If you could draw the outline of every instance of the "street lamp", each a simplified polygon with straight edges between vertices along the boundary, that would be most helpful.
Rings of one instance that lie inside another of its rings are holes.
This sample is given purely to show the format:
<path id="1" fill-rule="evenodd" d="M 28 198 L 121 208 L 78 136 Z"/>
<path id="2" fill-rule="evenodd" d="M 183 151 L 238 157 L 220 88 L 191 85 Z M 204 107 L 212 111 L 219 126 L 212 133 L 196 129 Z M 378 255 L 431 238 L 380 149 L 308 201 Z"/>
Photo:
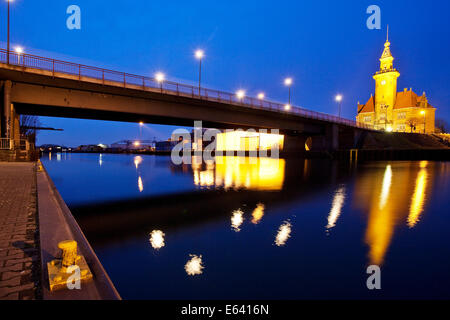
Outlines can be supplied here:
<path id="1" fill-rule="evenodd" d="M 290 106 L 291 102 L 291 86 L 293 82 L 293 79 L 289 77 L 290 78 L 286 78 L 284 81 L 285 86 L 288 86 L 289 90 L 289 94 L 288 103 Z"/>
<path id="2" fill-rule="evenodd" d="M 289 111 L 291 109 L 291 105 L 290 104 L 286 104 L 284 107 L 285 112 L 286 111 Z"/>
<path id="3" fill-rule="evenodd" d="M 240 100 L 242 100 L 245 96 L 245 91 L 243 90 L 238 90 L 236 93 L 237 98 Z"/>
<path id="4" fill-rule="evenodd" d="M 8 4 L 7 5 L 7 11 L 8 9 L 7 16 L 7 64 L 9 64 L 9 60 L 10 42 L 10 2 L 13 0 L 7 0 Z"/>
<path id="5" fill-rule="evenodd" d="M 142 121 L 140 122 L 139 123 L 139 139 L 142 140 L 142 128 L 144 124 Z"/>
<path id="6" fill-rule="evenodd" d="M 423 109 L 420 113 L 422 116 L 423 114 L 424 120 L 424 135 L 426 132 L 426 113 Z"/>
<path id="7" fill-rule="evenodd" d="M 199 49 L 195 52 L 195 56 L 199 61 L 199 97 L 201 94 L 201 72 L 202 60 L 204 56 L 204 51 Z"/>
<path id="8" fill-rule="evenodd" d="M 265 98 L 265 94 L 263 92 L 259 92 L 261 93 L 258 93 L 257 97 L 259 100 L 263 100 Z"/>
<path id="9" fill-rule="evenodd" d="M 24 52 L 22 47 L 18 46 L 16 47 L 15 48 L 15 52 L 17 53 L 18 59 L 18 65 L 20 65 L 20 57 L 23 53 Z"/>
<path id="10" fill-rule="evenodd" d="M 155 75 L 155 76 L 156 81 L 160 84 L 161 94 L 162 92 L 162 86 L 164 79 L 165 81 L 165 77 L 164 73 L 160 72 L 157 72 Z"/>
<path id="11" fill-rule="evenodd" d="M 336 102 L 338 102 L 338 117 L 341 118 L 341 105 L 343 97 L 341 94 L 338 94 L 335 98 Z"/>

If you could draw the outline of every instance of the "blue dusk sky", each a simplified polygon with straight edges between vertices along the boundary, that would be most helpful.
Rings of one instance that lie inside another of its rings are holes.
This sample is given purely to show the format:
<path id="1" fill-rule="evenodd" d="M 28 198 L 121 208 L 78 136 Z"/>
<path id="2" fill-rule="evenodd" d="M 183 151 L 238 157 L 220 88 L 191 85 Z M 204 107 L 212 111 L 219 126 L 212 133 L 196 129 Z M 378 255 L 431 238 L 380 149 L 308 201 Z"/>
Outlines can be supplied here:
<path id="1" fill-rule="evenodd" d="M 378 68 L 388 25 L 394 64 L 401 74 L 398 83 L 398 91 L 411 88 L 420 95 L 425 90 L 431 104 L 437 108 L 437 117 L 450 122 L 450 78 L 450 23 L 448 17 L 450 10 L 450 0 L 418 1 L 414 0 L 384 1 L 345 0 L 341 1 L 305 0 L 252 1 L 240 0 L 213 1 L 209 0 L 173 1 L 146 0 L 138 1 L 74 0 L 14 0 L 11 4 L 11 41 L 13 46 L 20 45 L 29 53 L 138 74 L 151 76 L 157 71 L 163 71 L 169 79 L 195 84 L 198 78 L 198 63 L 193 56 L 197 47 L 204 50 L 202 82 L 205 87 L 234 92 L 241 88 L 246 89 L 248 95 L 255 95 L 262 90 L 270 100 L 287 102 L 287 88 L 283 86 L 283 80 L 287 75 L 293 77 L 292 104 L 317 111 L 336 114 L 338 108 L 333 99 L 338 92 L 344 95 L 342 116 L 355 120 L 357 102 L 365 103 L 374 89 L 373 74 Z M 63 132 L 39 132 L 37 144 L 54 143 L 70 146 L 92 143 L 112 143 L 119 140 L 138 138 L 139 124 L 131 123 L 40 117 L 44 126 L 63 128 Z M 146 124 L 141 136 L 146 139 L 166 139 L 175 127 Z M 81 8 L 81 30 L 70 30 L 66 27 L 67 7 L 74 4 Z M 367 7 L 374 4 L 381 8 L 381 30 L 370 30 L 366 27 Z M 6 46 L 6 1 L 0 3 L 0 39 L 2 48 Z"/>

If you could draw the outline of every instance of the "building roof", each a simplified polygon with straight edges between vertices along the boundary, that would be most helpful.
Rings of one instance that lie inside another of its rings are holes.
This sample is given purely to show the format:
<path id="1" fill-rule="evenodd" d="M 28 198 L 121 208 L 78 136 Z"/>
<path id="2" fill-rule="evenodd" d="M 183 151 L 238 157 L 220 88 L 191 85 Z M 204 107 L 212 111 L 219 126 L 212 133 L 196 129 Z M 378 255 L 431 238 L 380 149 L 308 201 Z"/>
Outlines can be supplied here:
<path id="1" fill-rule="evenodd" d="M 414 107 L 419 107 L 430 108 L 432 107 L 428 102 L 425 92 L 422 96 L 419 96 L 414 92 L 410 89 L 409 91 L 405 89 L 405 90 L 401 92 L 397 92 L 396 101 L 393 109 L 398 109 Z M 358 113 L 365 113 L 374 112 L 374 104 L 375 106 L 374 96 L 371 96 L 365 105 L 358 105 Z"/>
<path id="2" fill-rule="evenodd" d="M 365 113 L 374 112 L 374 108 L 375 104 L 374 96 L 371 96 L 367 102 L 366 104 L 362 105 L 358 105 L 358 114 L 361 113 Z"/>

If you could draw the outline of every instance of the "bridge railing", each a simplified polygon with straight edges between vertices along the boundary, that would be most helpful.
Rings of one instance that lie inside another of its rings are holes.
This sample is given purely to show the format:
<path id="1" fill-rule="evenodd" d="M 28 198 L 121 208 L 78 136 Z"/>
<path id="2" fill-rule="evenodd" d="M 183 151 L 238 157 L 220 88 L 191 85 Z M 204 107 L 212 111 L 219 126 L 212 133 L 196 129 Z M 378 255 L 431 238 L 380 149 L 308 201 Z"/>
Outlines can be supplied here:
<path id="1" fill-rule="evenodd" d="M 15 66 L 44 70 L 57 77 L 63 74 L 69 75 L 84 81 L 92 81 L 92 79 L 103 84 L 121 86 L 127 88 L 147 90 L 169 94 L 217 102 L 258 109 L 274 111 L 282 113 L 295 114 L 304 117 L 312 119 L 337 123 L 349 126 L 373 129 L 372 126 L 347 119 L 299 107 L 293 106 L 288 110 L 285 110 L 285 105 L 277 102 L 259 99 L 247 96 L 241 99 L 235 94 L 227 92 L 205 88 L 201 88 L 194 86 L 166 80 L 159 82 L 154 78 L 105 69 L 59 60 L 28 54 L 20 54 L 10 51 L 9 54 L 9 64 Z M 0 49 L 0 63 L 7 63 L 7 51 L 4 49 Z"/>
<path id="2" fill-rule="evenodd" d="M 11 140 L 8 138 L 0 138 L 0 150 L 10 150 L 11 148 Z"/>

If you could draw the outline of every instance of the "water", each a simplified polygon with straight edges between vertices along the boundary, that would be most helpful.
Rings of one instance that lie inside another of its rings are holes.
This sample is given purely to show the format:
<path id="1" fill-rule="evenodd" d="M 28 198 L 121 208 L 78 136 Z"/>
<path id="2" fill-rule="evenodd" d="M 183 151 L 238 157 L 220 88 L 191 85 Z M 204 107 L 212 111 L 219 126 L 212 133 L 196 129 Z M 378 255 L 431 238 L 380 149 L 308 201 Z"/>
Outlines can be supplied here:
<path id="1" fill-rule="evenodd" d="M 450 264 L 449 201 L 450 164 L 443 162 L 372 162 L 353 164 L 332 162 L 325 160 L 261 159 L 255 164 L 243 163 L 236 157 L 222 159 L 222 164 L 174 166 L 166 156 L 94 154 L 51 154 L 41 160 L 80 225 L 122 297 L 126 299 L 282 299 L 377 298 L 450 298 Z M 366 267 L 378 264 L 381 268 L 381 290 L 368 290 Z"/>

